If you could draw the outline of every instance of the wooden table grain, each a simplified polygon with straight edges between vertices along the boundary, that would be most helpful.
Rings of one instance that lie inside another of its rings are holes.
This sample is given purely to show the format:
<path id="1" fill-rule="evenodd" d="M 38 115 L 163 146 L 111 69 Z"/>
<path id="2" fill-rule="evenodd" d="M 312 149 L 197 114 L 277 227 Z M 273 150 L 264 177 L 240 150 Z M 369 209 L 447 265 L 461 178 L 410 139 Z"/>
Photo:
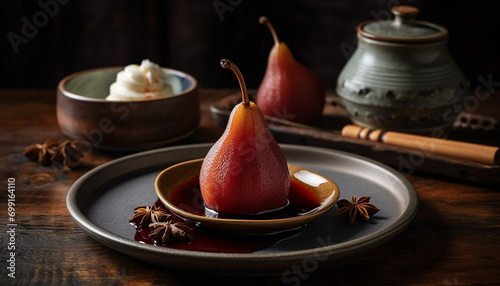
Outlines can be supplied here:
<path id="1" fill-rule="evenodd" d="M 0 204 L 2 208 L 0 215 L 1 232 L 0 237 L 0 280 L 2 285 L 223 285 L 469 285 L 500 285 L 500 186 L 466 183 L 428 174 L 405 175 L 418 191 L 420 206 L 418 214 L 412 224 L 401 234 L 389 242 L 347 261 L 310 272 L 304 271 L 295 273 L 295 279 L 284 279 L 280 276 L 272 277 L 221 277 L 217 275 L 195 275 L 163 268 L 136 260 L 103 246 L 85 234 L 70 217 L 65 202 L 67 191 L 76 180 L 96 166 L 127 154 L 94 150 L 84 158 L 83 162 L 77 169 L 67 170 L 52 166 L 43 166 L 29 160 L 22 154 L 25 147 L 34 143 L 41 143 L 48 138 L 67 139 L 58 128 L 55 109 L 55 89 L 44 90 L 0 90 Z M 202 114 L 200 127 L 194 135 L 172 145 L 213 142 L 222 134 L 223 129 L 214 122 L 210 114 L 209 105 L 235 91 L 228 89 L 202 89 L 200 93 Z M 13 222 L 9 222 L 9 194 L 15 216 Z M 495 106 L 496 112 L 500 112 L 500 106 Z M 15 182 L 9 188 L 8 182 Z"/>

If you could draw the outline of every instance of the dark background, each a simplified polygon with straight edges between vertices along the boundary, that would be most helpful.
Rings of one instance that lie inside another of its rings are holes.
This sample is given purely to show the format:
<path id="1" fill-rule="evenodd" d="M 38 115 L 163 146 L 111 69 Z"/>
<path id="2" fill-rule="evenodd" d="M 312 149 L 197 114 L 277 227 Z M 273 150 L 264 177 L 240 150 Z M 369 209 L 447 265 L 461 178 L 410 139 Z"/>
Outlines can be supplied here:
<path id="1" fill-rule="evenodd" d="M 282 41 L 286 42 L 298 60 L 318 73 L 327 88 L 333 89 L 339 72 L 356 46 L 356 27 L 360 22 L 370 19 L 387 19 L 391 7 L 400 4 L 415 5 L 421 10 L 418 19 L 437 23 L 450 29 L 449 50 L 470 81 L 473 89 L 479 84 L 478 77 L 490 78 L 499 83 L 500 44 L 498 44 L 500 35 L 500 1 L 415 1 L 374 0 L 370 1 L 354 0 L 315 0 L 311 1 L 289 0 L 264 1 L 246 0 L 174 0 L 168 1 L 152 0 L 140 1 L 118 0 L 42 0 L 38 1 L 3 1 L 0 22 L 2 29 L 0 88 L 55 88 L 59 80 L 70 73 L 92 68 L 140 63 L 142 59 L 148 58 L 162 66 L 186 71 L 198 79 L 201 87 L 238 87 L 234 75 L 219 67 L 220 58 L 228 58 L 237 64 L 244 74 L 249 88 L 258 87 L 264 73 L 268 54 L 274 42 L 267 28 L 258 23 L 259 16 L 267 15 L 273 23 Z M 37 31 L 32 33 L 26 43 L 19 44 L 17 54 L 8 38 L 9 32 L 23 37 L 23 16 L 32 23 L 38 21 Z M 41 3 L 51 3 L 52 15 L 40 16 L 43 10 Z M 230 9 L 217 11 L 216 6 L 223 10 L 225 5 Z"/>

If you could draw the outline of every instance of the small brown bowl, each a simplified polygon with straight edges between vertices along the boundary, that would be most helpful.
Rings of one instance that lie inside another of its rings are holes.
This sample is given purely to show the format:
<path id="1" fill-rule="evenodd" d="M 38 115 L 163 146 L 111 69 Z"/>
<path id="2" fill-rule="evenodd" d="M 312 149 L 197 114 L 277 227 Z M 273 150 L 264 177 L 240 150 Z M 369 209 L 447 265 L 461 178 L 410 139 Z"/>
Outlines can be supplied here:
<path id="1" fill-rule="evenodd" d="M 157 195 L 166 208 L 179 217 L 205 227 L 227 233 L 248 235 L 269 234 L 292 230 L 299 228 L 324 214 L 334 206 L 340 195 L 339 187 L 332 180 L 310 170 L 294 165 L 288 164 L 291 182 L 299 186 L 306 192 L 304 198 L 290 189 L 289 201 L 302 201 L 306 198 L 314 197 L 320 201 L 318 205 L 309 210 L 296 215 L 279 218 L 221 218 L 198 214 L 204 207 L 199 201 L 203 199 L 200 193 L 190 188 L 181 188 L 194 180 L 198 180 L 201 167 L 204 159 L 197 159 L 179 163 L 163 170 L 157 177 L 155 181 L 155 187 Z M 174 196 L 188 198 L 193 202 L 197 202 L 193 207 L 175 202 Z"/>
<path id="2" fill-rule="evenodd" d="M 184 138 L 195 132 L 199 125 L 200 111 L 197 80 L 190 75 L 183 72 L 171 69 L 162 68 L 167 75 L 167 80 L 172 86 L 175 95 L 165 98 L 136 101 L 109 101 L 104 99 L 109 93 L 109 86 L 116 80 L 116 74 L 125 67 L 108 67 L 83 71 L 69 75 L 59 82 L 57 90 L 57 117 L 58 123 L 63 133 L 75 139 L 86 140 L 97 148 L 124 151 L 148 149 L 164 145 Z"/>

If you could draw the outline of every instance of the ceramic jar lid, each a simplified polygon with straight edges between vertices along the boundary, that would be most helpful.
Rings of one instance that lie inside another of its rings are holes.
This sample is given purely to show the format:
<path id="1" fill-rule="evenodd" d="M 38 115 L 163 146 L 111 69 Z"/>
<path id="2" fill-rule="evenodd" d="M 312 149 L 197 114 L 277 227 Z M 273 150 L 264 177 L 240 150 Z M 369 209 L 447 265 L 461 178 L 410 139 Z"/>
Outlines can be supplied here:
<path id="1" fill-rule="evenodd" d="M 446 28 L 439 25 L 428 22 L 420 21 L 415 21 L 419 11 L 417 7 L 401 5 L 390 9 L 394 16 L 394 20 L 384 21 L 367 21 L 360 24 L 357 29 L 360 36 L 371 39 L 388 42 L 403 43 L 424 43 L 438 41 L 447 37 L 448 31 Z"/>

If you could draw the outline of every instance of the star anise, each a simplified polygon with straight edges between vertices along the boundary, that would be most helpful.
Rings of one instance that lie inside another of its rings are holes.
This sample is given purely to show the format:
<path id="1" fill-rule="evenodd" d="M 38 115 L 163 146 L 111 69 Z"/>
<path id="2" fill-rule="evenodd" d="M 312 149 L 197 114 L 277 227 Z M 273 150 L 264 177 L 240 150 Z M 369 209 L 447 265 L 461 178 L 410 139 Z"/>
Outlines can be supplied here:
<path id="1" fill-rule="evenodd" d="M 36 144 L 26 147 L 23 153 L 28 158 L 33 161 L 37 161 L 43 165 L 47 165 L 51 163 L 51 157 L 57 153 L 58 145 L 58 140 L 49 138 L 42 144 Z"/>
<path id="2" fill-rule="evenodd" d="M 81 159 L 88 150 L 89 147 L 87 142 L 78 140 L 66 140 L 61 143 L 58 148 L 56 153 L 51 157 L 51 162 L 57 162 L 69 167 L 76 167 L 81 163 Z"/>
<path id="3" fill-rule="evenodd" d="M 48 165 L 53 162 L 56 162 L 62 164 L 71 168 L 80 165 L 81 159 L 90 147 L 86 141 L 74 140 L 68 140 L 64 141 L 60 144 L 56 139 L 48 139 L 42 144 L 36 144 L 26 147 L 23 154 L 31 160 L 36 161 L 43 165 Z"/>
<path id="4" fill-rule="evenodd" d="M 173 223 L 171 220 L 166 222 L 157 222 L 149 224 L 149 228 L 152 232 L 148 236 L 153 239 L 157 242 L 165 243 L 172 240 L 178 240 L 188 238 L 187 233 L 191 230 L 188 226 L 181 222 Z"/>
<path id="5" fill-rule="evenodd" d="M 336 216 L 341 217 L 347 217 L 349 223 L 354 224 L 358 216 L 365 220 L 367 220 L 381 209 L 378 208 L 369 202 L 371 197 L 367 196 L 363 196 L 356 200 L 356 198 L 353 194 L 351 203 L 345 199 L 340 200 L 336 203 L 339 208 L 340 209 L 336 212 Z"/>
<path id="6" fill-rule="evenodd" d="M 153 205 L 154 206 L 140 207 L 134 209 L 134 214 L 129 221 L 135 223 L 137 227 L 146 228 L 152 223 L 165 222 L 169 220 L 171 215 L 167 211 L 167 210 L 161 207 Z"/>

